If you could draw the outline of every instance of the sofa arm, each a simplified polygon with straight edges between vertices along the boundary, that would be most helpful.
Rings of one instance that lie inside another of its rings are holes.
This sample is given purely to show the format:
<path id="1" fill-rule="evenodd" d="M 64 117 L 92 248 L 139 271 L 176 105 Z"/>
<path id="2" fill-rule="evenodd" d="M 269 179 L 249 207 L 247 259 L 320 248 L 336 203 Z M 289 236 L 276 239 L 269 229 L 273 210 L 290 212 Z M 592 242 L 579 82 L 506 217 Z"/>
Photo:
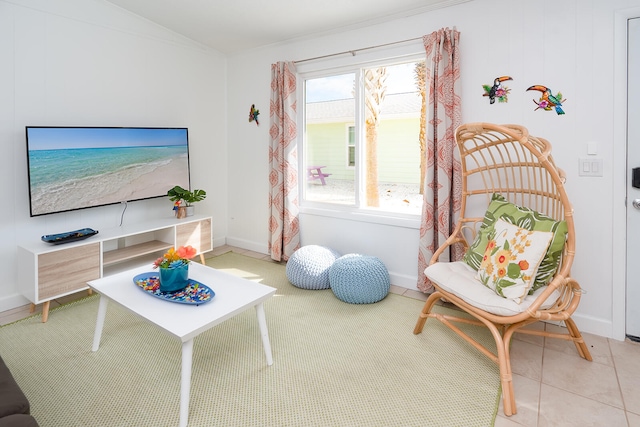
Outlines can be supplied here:
<path id="1" fill-rule="evenodd" d="M 25 414 L 14 414 L 1 418 L 0 419 L 0 427 L 39 427 L 37 421 L 31 415 Z"/>
<path id="2" fill-rule="evenodd" d="M 16 382 L 8 368 L 0 356 L 0 418 L 14 414 L 29 414 L 30 410 L 29 402 L 24 394 Z"/>

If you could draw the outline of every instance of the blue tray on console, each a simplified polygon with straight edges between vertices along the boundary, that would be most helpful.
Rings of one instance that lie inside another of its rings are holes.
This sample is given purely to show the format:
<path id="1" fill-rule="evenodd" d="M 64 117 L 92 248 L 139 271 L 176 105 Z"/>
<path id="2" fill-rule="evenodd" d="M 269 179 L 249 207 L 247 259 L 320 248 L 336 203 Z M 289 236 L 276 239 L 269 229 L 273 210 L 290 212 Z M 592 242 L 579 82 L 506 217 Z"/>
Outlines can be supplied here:
<path id="1" fill-rule="evenodd" d="M 215 292 L 205 285 L 192 279 L 188 279 L 188 284 L 184 289 L 174 292 L 160 292 L 159 273 L 155 272 L 148 272 L 136 275 L 133 279 L 134 284 L 147 293 L 161 299 L 172 302 L 194 305 L 199 305 L 210 301 L 215 296 Z"/>
<path id="2" fill-rule="evenodd" d="M 80 240 L 85 239 L 99 233 L 98 231 L 90 228 L 81 229 L 57 234 L 49 235 L 45 235 L 41 237 L 42 241 L 53 244 L 60 244 L 67 243 Z"/>

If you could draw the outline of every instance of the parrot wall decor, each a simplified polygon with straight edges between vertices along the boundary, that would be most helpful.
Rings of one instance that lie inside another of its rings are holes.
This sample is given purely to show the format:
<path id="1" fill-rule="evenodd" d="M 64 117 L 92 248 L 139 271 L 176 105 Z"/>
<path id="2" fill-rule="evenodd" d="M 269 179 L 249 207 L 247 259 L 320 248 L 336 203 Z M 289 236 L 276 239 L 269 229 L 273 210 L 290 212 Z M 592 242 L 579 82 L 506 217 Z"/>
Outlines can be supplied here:
<path id="1" fill-rule="evenodd" d="M 548 111 L 555 109 L 557 115 L 564 115 L 565 113 L 562 107 L 562 105 L 566 100 L 562 98 L 561 92 L 557 92 L 557 94 L 553 96 L 551 89 L 543 85 L 533 85 L 528 88 L 527 91 L 534 90 L 541 92 L 541 97 L 537 102 L 534 98 L 533 102 L 538 106 L 534 111 L 541 109 Z"/>
<path id="2" fill-rule="evenodd" d="M 249 118 L 249 122 L 255 121 L 257 126 L 258 125 L 259 125 L 258 115 L 260 114 L 259 109 L 258 111 L 255 107 L 255 104 L 252 104 L 250 110 Z"/>
<path id="3" fill-rule="evenodd" d="M 490 104 L 494 104 L 497 98 L 499 103 L 508 102 L 507 96 L 510 91 L 510 89 L 502 85 L 502 82 L 509 80 L 514 80 L 509 76 L 502 76 L 500 77 L 496 77 L 494 80 L 493 86 L 487 85 L 483 85 L 484 91 L 486 92 L 482 96 L 488 96 Z"/>

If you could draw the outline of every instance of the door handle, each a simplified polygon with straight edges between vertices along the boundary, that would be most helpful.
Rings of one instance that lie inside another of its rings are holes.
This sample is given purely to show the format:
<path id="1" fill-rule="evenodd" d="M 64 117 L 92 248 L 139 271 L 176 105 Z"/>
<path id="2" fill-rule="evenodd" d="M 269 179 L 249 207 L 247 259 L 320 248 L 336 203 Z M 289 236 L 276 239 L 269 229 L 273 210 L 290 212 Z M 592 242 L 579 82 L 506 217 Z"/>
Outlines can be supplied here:
<path id="1" fill-rule="evenodd" d="M 633 207 L 639 210 L 640 210 L 640 199 L 634 199 L 632 202 Z"/>

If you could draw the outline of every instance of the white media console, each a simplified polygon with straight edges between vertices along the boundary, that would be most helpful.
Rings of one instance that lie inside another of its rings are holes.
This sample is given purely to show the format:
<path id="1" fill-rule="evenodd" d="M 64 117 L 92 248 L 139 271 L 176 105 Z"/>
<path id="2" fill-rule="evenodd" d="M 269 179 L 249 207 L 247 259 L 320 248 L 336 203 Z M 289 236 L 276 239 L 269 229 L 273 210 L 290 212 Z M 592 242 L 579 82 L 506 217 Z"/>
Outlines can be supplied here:
<path id="1" fill-rule="evenodd" d="M 42 322 L 47 322 L 50 301 L 62 296 L 89 289 L 87 282 L 141 265 L 148 264 L 151 271 L 153 261 L 163 254 L 168 248 L 186 245 L 194 246 L 204 264 L 204 253 L 213 250 L 212 227 L 212 217 L 192 216 L 181 219 L 170 218 L 157 220 L 105 230 L 98 230 L 99 233 L 84 240 L 57 245 L 38 241 L 27 242 L 18 246 L 17 256 L 18 264 L 18 277 L 22 294 L 32 302 L 32 311 L 36 304 L 43 303 Z"/>

